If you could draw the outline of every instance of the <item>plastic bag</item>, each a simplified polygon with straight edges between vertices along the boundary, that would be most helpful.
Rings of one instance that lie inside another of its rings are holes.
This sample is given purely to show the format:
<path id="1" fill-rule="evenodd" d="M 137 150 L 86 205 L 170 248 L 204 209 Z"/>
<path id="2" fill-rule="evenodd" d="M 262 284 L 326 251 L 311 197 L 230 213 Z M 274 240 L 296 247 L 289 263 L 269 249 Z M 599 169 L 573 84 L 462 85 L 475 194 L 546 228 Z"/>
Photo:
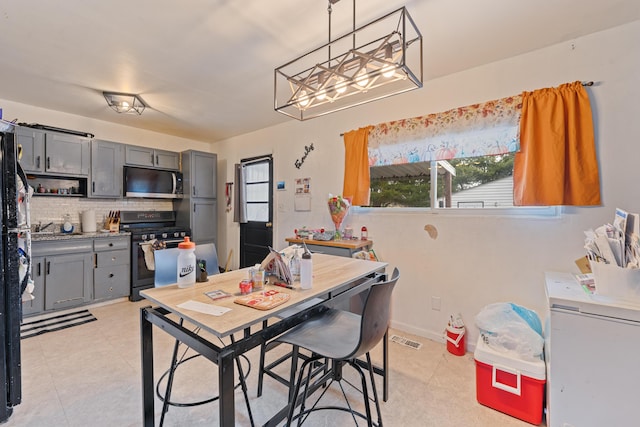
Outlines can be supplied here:
<path id="1" fill-rule="evenodd" d="M 542 328 L 540 320 L 536 313 L 530 310 L 512 303 L 494 303 L 486 306 L 478 313 L 475 320 L 476 324 L 487 343 L 495 349 L 513 352 L 523 359 L 539 359 L 543 351 L 544 341 L 542 334 Z"/>

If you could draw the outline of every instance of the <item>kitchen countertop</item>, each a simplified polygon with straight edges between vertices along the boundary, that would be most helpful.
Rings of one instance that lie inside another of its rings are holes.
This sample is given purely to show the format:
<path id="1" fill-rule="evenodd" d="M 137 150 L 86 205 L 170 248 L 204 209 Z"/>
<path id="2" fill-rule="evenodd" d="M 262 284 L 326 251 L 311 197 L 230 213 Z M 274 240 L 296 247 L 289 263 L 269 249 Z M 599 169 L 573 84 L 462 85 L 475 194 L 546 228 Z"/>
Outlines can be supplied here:
<path id="1" fill-rule="evenodd" d="M 128 236 L 132 233 L 129 232 L 99 232 L 81 233 L 76 232 L 67 234 L 65 233 L 41 234 L 34 235 L 32 232 L 32 242 L 43 241 L 69 240 L 72 239 L 95 238 L 107 238 Z"/>

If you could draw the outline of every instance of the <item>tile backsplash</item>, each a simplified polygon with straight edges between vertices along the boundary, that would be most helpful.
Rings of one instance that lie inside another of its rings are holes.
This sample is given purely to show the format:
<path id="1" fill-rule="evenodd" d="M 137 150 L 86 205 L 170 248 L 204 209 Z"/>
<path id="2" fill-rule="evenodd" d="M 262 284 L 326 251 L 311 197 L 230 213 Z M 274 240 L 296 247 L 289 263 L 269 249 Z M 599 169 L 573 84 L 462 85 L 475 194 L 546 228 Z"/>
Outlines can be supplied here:
<path id="1" fill-rule="evenodd" d="M 76 197 L 62 196 L 34 196 L 31 200 L 31 222 L 33 226 L 39 223 L 46 224 L 52 221 L 58 230 L 64 221 L 65 215 L 69 214 L 72 222 L 78 230 L 80 229 L 81 217 L 82 212 L 88 210 L 93 209 L 96 213 L 97 229 L 99 230 L 103 228 L 104 221 L 110 211 L 118 210 L 123 211 L 156 210 L 169 211 L 173 210 L 173 203 L 169 200 L 137 199 L 92 199 Z"/>

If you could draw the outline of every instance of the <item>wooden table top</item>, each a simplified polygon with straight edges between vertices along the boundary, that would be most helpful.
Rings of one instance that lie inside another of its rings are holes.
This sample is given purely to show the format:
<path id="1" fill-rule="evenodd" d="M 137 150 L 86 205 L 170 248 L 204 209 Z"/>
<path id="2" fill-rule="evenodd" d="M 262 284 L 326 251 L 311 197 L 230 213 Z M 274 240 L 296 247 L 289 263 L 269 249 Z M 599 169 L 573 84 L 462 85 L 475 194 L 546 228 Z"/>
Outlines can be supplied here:
<path id="1" fill-rule="evenodd" d="M 284 240 L 290 243 L 301 244 L 304 242 L 307 244 L 311 244 L 321 246 L 326 246 L 343 248 L 352 249 L 358 249 L 372 246 L 373 242 L 370 240 L 366 240 L 344 239 L 324 241 L 320 240 L 306 239 L 297 238 L 293 237 L 289 237 Z"/>
<path id="2" fill-rule="evenodd" d="M 141 296 L 211 333 L 219 337 L 224 337 L 271 318 L 290 307 L 329 293 L 377 271 L 383 271 L 388 263 L 362 260 L 323 254 L 313 254 L 313 288 L 306 290 L 300 289 L 299 282 L 294 282 L 294 290 L 267 284 L 264 289 L 273 289 L 290 294 L 290 299 L 285 303 L 270 310 L 264 311 L 234 303 L 235 298 L 239 296 L 239 282 L 248 276 L 248 268 L 228 272 L 209 276 L 207 282 L 200 282 L 188 288 L 178 288 L 177 284 L 140 291 Z M 220 317 L 180 308 L 176 306 L 190 300 L 232 309 Z M 214 301 L 204 294 L 213 290 L 222 290 L 233 296 Z"/>

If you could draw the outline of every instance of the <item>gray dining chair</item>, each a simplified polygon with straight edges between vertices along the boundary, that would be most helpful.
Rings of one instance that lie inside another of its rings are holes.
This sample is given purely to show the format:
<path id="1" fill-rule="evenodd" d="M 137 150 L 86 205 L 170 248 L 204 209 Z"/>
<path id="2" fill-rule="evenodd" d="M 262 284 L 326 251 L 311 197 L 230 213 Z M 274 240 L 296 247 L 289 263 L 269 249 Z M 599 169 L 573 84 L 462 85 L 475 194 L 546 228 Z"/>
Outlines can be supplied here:
<path id="1" fill-rule="evenodd" d="M 220 273 L 219 266 L 219 262 L 216 248 L 214 243 L 207 243 L 203 244 L 197 244 L 195 249 L 195 253 L 196 259 L 204 259 L 206 262 L 207 276 L 215 275 Z"/>
<path id="2" fill-rule="evenodd" d="M 178 354 L 181 342 L 176 339 L 174 346 L 170 368 L 159 378 L 156 388 L 156 394 L 163 403 L 160 422 L 162 427 L 169 406 L 188 407 L 210 403 L 219 399 L 218 395 L 200 401 L 183 403 L 171 401 L 171 394 L 175 372 L 181 364 L 200 356 L 199 352 L 186 358 L 187 348 L 178 359 Z M 177 260 L 180 249 L 176 248 L 170 248 L 154 251 L 155 270 L 154 275 L 154 287 L 160 287 L 175 284 L 177 280 Z M 216 248 L 212 242 L 211 244 L 196 245 L 196 258 L 207 259 L 207 270 L 212 272 L 207 275 L 219 273 Z M 255 426 L 249 400 L 246 382 L 247 375 L 244 374 L 240 360 L 237 356 L 235 359 L 239 377 L 239 382 L 234 388 L 241 387 L 243 392 L 251 426 Z M 161 383 L 166 376 L 167 382 L 164 394 L 160 390 Z M 249 365 L 250 371 L 250 362 L 246 356 L 240 355 Z M 183 324 L 183 320 L 181 317 L 178 323 Z M 202 245 L 199 254 L 197 249 Z M 212 269 L 208 270 L 210 265 Z M 196 334 L 198 329 L 194 330 Z"/>
<path id="3" fill-rule="evenodd" d="M 350 412 L 357 426 L 356 416 L 366 419 L 369 426 L 374 425 L 372 418 L 366 377 L 358 362 L 358 357 L 365 356 L 372 391 L 378 419 L 376 426 L 382 426 L 382 419 L 371 359 L 369 352 L 377 345 L 386 334 L 390 319 L 390 308 L 392 292 L 399 278 L 399 271 L 396 267 L 388 281 L 372 285 L 367 293 L 361 316 L 346 310 L 329 309 L 302 323 L 278 337 L 274 341 L 293 345 L 309 351 L 314 355 L 302 363 L 289 408 L 287 427 L 296 418 L 301 425 L 311 412 L 322 410 L 337 410 Z M 351 365 L 360 375 L 366 415 L 355 411 L 347 399 L 347 407 L 329 406 L 318 406 L 319 401 L 334 382 L 338 383 L 346 400 L 346 393 L 342 385 L 342 370 L 345 365 Z M 331 369 L 311 384 L 313 364 L 324 358 L 331 359 Z M 310 409 L 305 409 L 309 388 L 317 389 L 321 386 L 326 387 Z M 303 382 L 304 388 L 299 414 L 294 415 Z"/>

